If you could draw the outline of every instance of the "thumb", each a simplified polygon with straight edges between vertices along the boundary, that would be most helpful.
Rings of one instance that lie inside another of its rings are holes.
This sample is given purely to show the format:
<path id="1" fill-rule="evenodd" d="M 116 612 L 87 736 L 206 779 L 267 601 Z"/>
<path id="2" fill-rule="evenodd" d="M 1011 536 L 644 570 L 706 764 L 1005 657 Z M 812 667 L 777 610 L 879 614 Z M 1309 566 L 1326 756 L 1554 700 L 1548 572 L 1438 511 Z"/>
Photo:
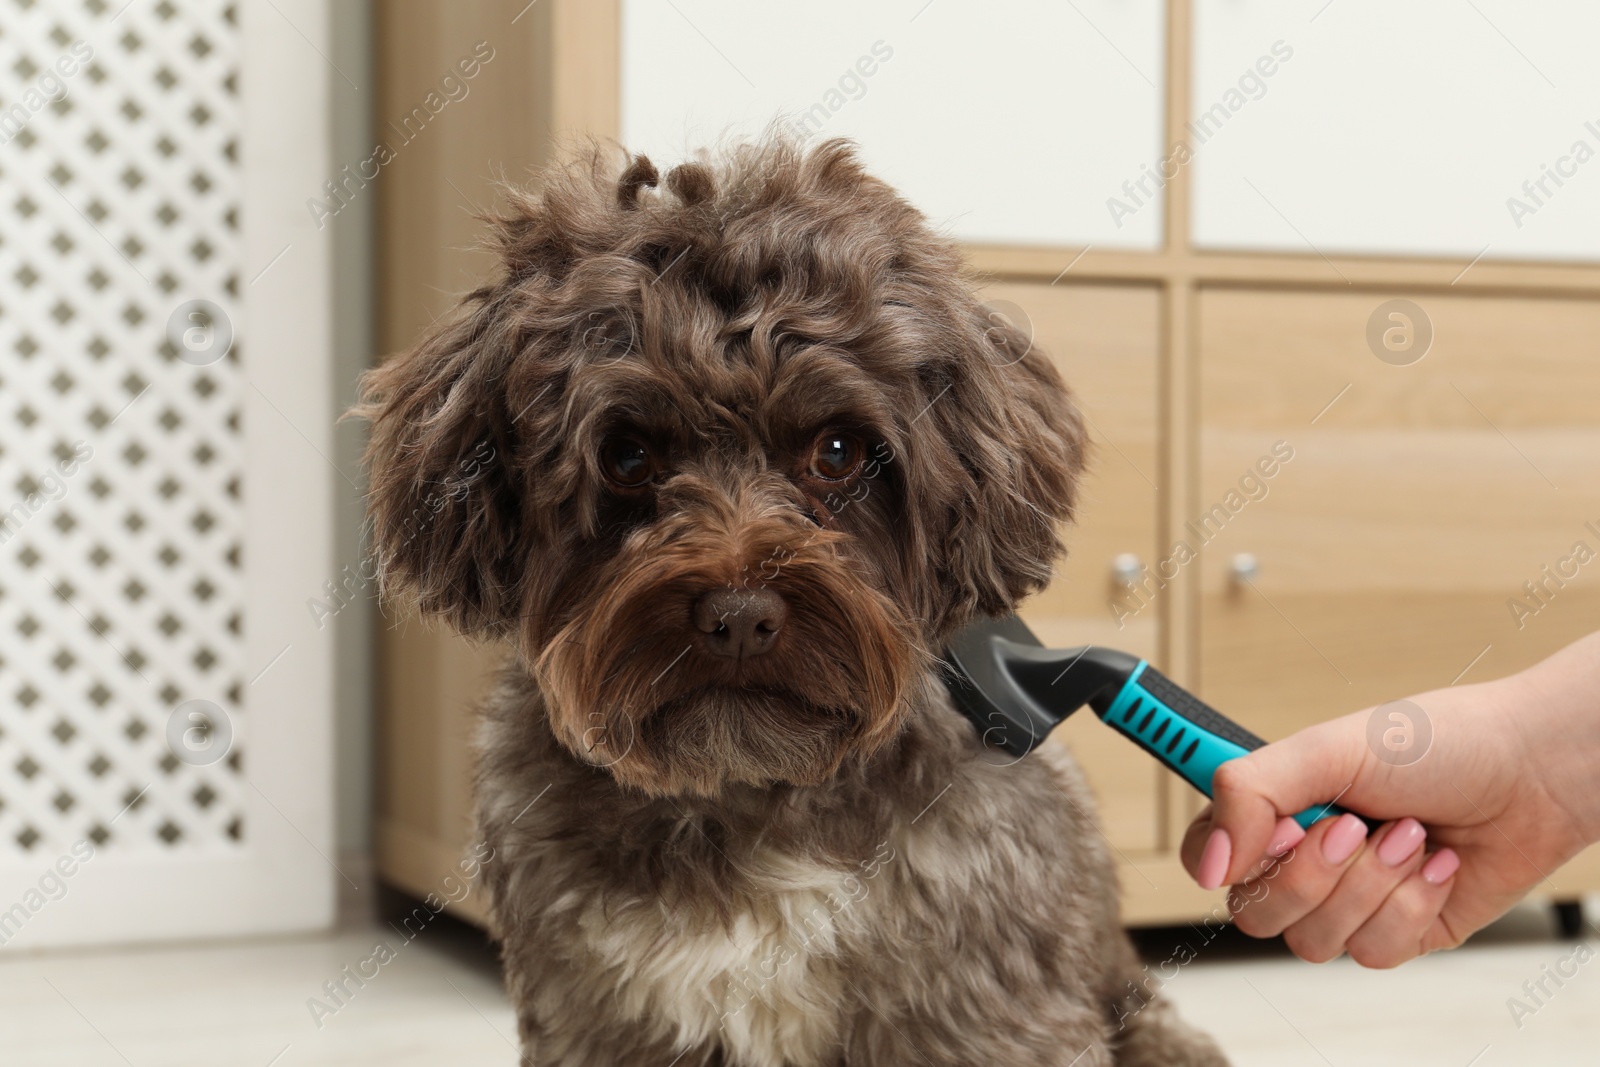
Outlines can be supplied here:
<path id="1" fill-rule="evenodd" d="M 1213 803 L 1191 828 L 1184 843 L 1184 862 L 1205 889 L 1240 882 L 1256 870 L 1279 834 L 1278 823 L 1306 809 L 1332 803 L 1351 787 L 1369 754 L 1365 740 L 1364 716 L 1359 713 L 1318 724 L 1220 766 L 1212 779 Z"/>

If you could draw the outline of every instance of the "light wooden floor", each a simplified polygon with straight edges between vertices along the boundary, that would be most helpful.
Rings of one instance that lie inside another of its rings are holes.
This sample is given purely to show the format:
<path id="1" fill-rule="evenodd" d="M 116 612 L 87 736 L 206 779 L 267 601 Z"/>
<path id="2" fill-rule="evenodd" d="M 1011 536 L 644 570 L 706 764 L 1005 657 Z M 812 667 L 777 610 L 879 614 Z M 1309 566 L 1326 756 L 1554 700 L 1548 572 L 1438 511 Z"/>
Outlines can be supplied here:
<path id="1" fill-rule="evenodd" d="M 17 955 L 0 952 L 0 1062 L 10 1067 L 358 1067 L 469 1067 L 516 1064 L 513 1017 L 498 984 L 494 958 L 461 931 L 431 928 L 405 947 L 335 1014 L 316 1025 L 305 1003 L 345 966 L 367 958 L 377 941 L 400 942 L 393 930 L 377 925 L 323 937 L 126 950 Z M 1597 955 L 1518 1028 L 1505 1002 L 1573 948 L 1547 932 L 1542 913 L 1529 911 L 1458 952 L 1437 955 L 1392 972 L 1366 972 L 1344 960 L 1318 968 L 1272 953 L 1219 947 L 1184 967 L 1166 989 L 1185 1015 L 1215 1033 L 1239 1067 L 1574 1065 L 1600 1063 L 1600 942 L 1588 941 Z"/>

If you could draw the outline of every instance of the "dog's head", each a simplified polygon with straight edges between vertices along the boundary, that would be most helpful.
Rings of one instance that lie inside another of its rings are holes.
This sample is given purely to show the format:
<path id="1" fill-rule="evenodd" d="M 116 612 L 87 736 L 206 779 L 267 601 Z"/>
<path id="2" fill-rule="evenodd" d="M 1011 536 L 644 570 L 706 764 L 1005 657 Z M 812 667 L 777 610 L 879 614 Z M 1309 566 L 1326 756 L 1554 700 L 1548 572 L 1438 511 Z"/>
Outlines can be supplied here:
<path id="1" fill-rule="evenodd" d="M 1046 582 L 1059 549 L 1057 523 L 1070 517 L 1085 445 L 1081 421 L 1048 358 L 973 296 L 955 249 L 836 140 L 809 151 L 775 141 L 658 173 L 646 158 L 619 159 L 599 150 L 546 176 L 538 192 L 513 194 L 509 209 L 489 221 L 503 271 L 415 349 L 367 375 L 362 410 L 372 421 L 369 512 L 386 591 L 410 594 L 462 631 L 512 639 L 541 683 L 555 735 L 576 754 L 649 793 L 714 793 L 727 783 L 821 783 L 851 754 L 870 754 L 895 735 L 941 641 L 975 613 L 1000 614 Z"/>

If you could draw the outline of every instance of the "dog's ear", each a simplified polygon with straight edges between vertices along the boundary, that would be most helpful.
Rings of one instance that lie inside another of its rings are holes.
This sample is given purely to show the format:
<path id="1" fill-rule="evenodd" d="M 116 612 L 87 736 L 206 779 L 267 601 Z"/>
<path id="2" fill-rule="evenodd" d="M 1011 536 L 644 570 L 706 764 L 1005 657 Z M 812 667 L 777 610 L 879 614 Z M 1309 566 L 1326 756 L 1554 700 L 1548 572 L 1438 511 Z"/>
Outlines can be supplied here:
<path id="1" fill-rule="evenodd" d="M 950 480 L 939 495 L 946 501 L 943 531 L 929 531 L 937 541 L 931 546 L 942 563 L 943 603 L 933 611 L 937 629 L 954 628 L 977 614 L 1000 615 L 1049 582 L 1054 560 L 1063 551 L 1058 524 L 1072 519 L 1088 444 L 1081 414 L 1048 356 L 1013 321 L 974 303 L 947 339 L 965 350 L 925 373 L 928 431 L 942 440 L 949 453 L 936 476 Z"/>
<path id="2" fill-rule="evenodd" d="M 557 501 L 575 482 L 582 463 L 574 458 L 554 472 L 551 459 L 562 449 L 560 387 L 573 362 L 613 335 L 596 327 L 595 301 L 616 309 L 632 306 L 643 264 L 630 273 L 594 250 L 616 246 L 626 217 L 637 208 L 641 190 L 659 182 L 655 168 L 644 156 L 623 160 L 608 146 L 592 141 L 565 164 L 547 169 L 536 189 L 504 188 L 505 207 L 485 216 L 487 248 L 500 263 L 492 282 L 464 298 L 451 319 L 431 329 L 414 349 L 365 374 L 355 415 L 367 418 L 372 426 L 364 463 L 371 475 L 367 507 L 372 543 L 385 595 L 413 595 L 423 612 L 444 617 L 462 632 L 503 637 L 523 612 L 529 559 L 555 535 Z M 589 271 L 583 283 L 567 285 L 574 272 Z"/>
<path id="3" fill-rule="evenodd" d="M 442 616 L 463 633 L 504 634 L 516 612 L 518 566 L 513 556 L 520 504 L 510 474 L 512 443 L 505 385 L 511 347 L 495 327 L 494 300 L 481 292 L 468 299 L 459 318 L 428 335 L 415 349 L 390 359 L 362 377 L 361 402 L 353 413 L 370 419 L 371 432 L 364 460 L 370 477 L 367 505 L 372 548 L 385 596 L 412 595 L 425 613 Z"/>

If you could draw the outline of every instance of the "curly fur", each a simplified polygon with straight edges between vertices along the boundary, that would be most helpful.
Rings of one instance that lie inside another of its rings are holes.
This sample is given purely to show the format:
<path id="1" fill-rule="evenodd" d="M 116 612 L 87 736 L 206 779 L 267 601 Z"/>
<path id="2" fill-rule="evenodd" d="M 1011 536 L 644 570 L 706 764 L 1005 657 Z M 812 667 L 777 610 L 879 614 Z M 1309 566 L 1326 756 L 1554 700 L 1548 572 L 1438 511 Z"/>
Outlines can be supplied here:
<path id="1" fill-rule="evenodd" d="M 1078 771 L 1062 753 L 996 767 L 942 692 L 934 653 L 974 615 L 1003 613 L 1048 581 L 1086 453 L 1084 424 L 1048 358 L 984 311 L 963 275 L 958 251 L 836 140 L 809 150 L 772 138 L 659 172 L 646 158 L 593 147 L 488 220 L 502 271 L 414 349 L 366 376 L 361 410 L 371 421 L 369 510 L 385 588 L 469 634 L 505 640 L 514 653 L 483 715 L 476 789 L 479 830 L 496 851 L 488 888 L 526 1053 L 538 1064 L 781 1067 L 919 1064 L 1222 1064 L 1216 1049 L 1158 1004 L 1133 1013 L 1123 1002 L 1137 965 L 1117 921 L 1114 878 Z M 725 587 L 776 594 L 788 611 L 770 652 L 734 658 L 713 654 L 691 619 L 696 598 Z M 834 483 L 807 465 L 821 432 L 848 432 L 870 446 L 871 461 Z M 646 443 L 659 473 L 639 489 L 607 481 L 601 457 L 618 434 Z"/>

